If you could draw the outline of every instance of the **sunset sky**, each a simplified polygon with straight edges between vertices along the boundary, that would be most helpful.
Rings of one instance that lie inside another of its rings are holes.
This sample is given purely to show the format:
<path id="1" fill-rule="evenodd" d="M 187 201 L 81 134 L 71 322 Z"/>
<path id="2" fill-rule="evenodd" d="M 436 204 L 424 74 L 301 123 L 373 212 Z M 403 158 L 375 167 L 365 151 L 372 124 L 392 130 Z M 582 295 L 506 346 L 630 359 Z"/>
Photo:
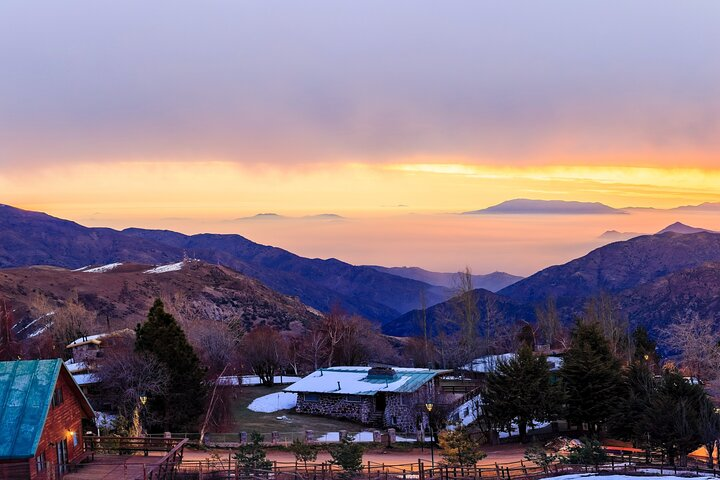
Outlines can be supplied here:
<path id="1" fill-rule="evenodd" d="M 446 270 L 471 265 L 476 272 L 502 269 L 524 274 L 587 251 L 605 229 L 652 232 L 678 219 L 720 229 L 716 214 L 638 213 L 621 218 L 563 219 L 494 218 L 469 220 L 452 215 L 516 198 L 598 201 L 614 207 L 633 206 L 667 208 L 720 200 L 720 1 L 449 1 L 218 1 L 4 0 L 0 5 L 0 203 L 46 212 L 90 225 L 174 228 L 189 233 L 204 231 L 231 232 L 308 255 L 340 258 L 357 263 L 411 264 Z M 264 211 L 295 217 L 333 212 L 347 218 L 338 222 L 238 220 Z M 571 250 L 565 242 L 572 236 L 580 239 Z"/>

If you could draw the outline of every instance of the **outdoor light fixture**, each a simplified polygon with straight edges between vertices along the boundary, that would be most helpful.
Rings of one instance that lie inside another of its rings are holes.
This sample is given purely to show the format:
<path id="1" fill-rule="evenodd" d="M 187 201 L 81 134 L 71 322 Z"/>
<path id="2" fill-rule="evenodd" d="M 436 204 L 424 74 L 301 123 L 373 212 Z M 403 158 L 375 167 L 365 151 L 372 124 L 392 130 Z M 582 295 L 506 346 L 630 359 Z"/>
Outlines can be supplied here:
<path id="1" fill-rule="evenodd" d="M 434 404 L 429 402 L 424 405 L 428 412 L 428 424 L 430 431 L 430 435 L 431 439 L 430 443 L 431 451 L 431 468 L 435 469 L 434 468 L 434 438 L 432 426 L 429 416 L 433 408 Z"/>
<path id="2" fill-rule="evenodd" d="M 147 402 L 147 396 L 143 394 L 143 395 L 140 396 L 139 399 L 142 405 L 145 406 Z"/>

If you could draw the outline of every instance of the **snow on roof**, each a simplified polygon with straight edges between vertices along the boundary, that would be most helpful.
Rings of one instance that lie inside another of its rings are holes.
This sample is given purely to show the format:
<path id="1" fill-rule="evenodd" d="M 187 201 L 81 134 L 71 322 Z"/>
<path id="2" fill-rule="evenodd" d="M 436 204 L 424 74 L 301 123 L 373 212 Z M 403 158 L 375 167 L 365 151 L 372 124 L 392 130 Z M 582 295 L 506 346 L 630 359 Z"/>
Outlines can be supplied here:
<path id="1" fill-rule="evenodd" d="M 92 343 L 98 345 L 102 343 L 102 339 L 109 337 L 118 335 L 122 335 L 134 333 L 131 329 L 123 329 L 107 333 L 103 333 L 85 336 L 79 338 L 68 344 L 66 348 L 73 348 L 87 344 Z"/>
<path id="2" fill-rule="evenodd" d="M 74 374 L 73 377 L 77 384 L 81 386 L 85 385 L 94 384 L 100 383 L 100 378 L 98 375 L 91 373 L 86 373 L 84 374 Z"/>
<path id="3" fill-rule="evenodd" d="M 182 261 L 176 263 L 165 265 L 155 267 L 155 268 L 144 271 L 143 273 L 152 274 L 157 274 L 164 273 L 181 270 L 185 263 L 186 262 Z"/>
<path id="4" fill-rule="evenodd" d="M 447 370 L 437 370 L 413 368 L 393 368 L 392 375 L 377 375 L 369 376 L 370 367 L 345 366 L 320 369 L 307 376 L 284 390 L 290 392 L 329 393 L 337 394 L 374 395 L 382 392 L 409 393 L 415 391 L 439 374 L 447 373 Z"/>
<path id="5" fill-rule="evenodd" d="M 101 343 L 101 339 L 109 335 L 108 333 L 99 334 L 84 336 L 79 338 L 68 344 L 66 348 L 74 348 L 83 345 L 91 343 L 99 344 Z"/>
<path id="6" fill-rule="evenodd" d="M 65 365 L 70 373 L 74 374 L 83 371 L 87 371 L 89 367 L 86 362 L 75 362 L 71 360 L 66 360 Z"/>
<path id="7" fill-rule="evenodd" d="M 463 366 L 461 369 L 478 373 L 489 373 L 495 371 L 499 363 L 510 361 L 516 357 L 516 353 L 504 353 L 506 354 L 494 355 L 489 355 L 478 358 Z M 556 371 L 560 369 L 563 363 L 563 359 L 561 357 L 553 356 L 547 356 L 546 359 L 549 365 L 551 371 Z"/>
<path id="8" fill-rule="evenodd" d="M 219 386 L 236 386 L 240 385 L 240 380 L 242 380 L 242 385 L 259 385 L 262 383 L 259 377 L 255 375 L 247 376 L 220 376 L 216 381 Z M 301 377 L 293 376 L 276 375 L 274 378 L 274 384 L 278 385 L 295 383 L 301 379 Z"/>
<path id="9" fill-rule="evenodd" d="M 104 273 L 112 270 L 122 265 L 122 262 L 115 262 L 117 263 L 113 263 L 93 268 L 86 269 L 84 270 L 79 270 L 85 273 Z"/>

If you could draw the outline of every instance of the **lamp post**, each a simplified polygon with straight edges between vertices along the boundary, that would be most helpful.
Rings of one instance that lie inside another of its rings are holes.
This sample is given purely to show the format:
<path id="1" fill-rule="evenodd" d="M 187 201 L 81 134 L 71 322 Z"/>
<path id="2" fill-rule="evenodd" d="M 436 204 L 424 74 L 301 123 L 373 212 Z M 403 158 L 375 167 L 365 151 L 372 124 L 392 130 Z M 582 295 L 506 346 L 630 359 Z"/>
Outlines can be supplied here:
<path id="1" fill-rule="evenodd" d="M 142 413 L 140 417 L 140 425 L 141 435 L 145 436 L 142 432 L 144 431 L 143 419 L 145 406 L 147 402 L 148 398 L 146 394 L 144 392 L 139 395 L 139 400 L 142 406 Z"/>
<path id="2" fill-rule="evenodd" d="M 434 404 L 429 402 L 424 405 L 428 413 L 428 423 L 430 431 L 431 441 L 430 440 L 431 454 L 431 466 L 434 470 L 434 438 L 431 418 L 431 414 Z"/>

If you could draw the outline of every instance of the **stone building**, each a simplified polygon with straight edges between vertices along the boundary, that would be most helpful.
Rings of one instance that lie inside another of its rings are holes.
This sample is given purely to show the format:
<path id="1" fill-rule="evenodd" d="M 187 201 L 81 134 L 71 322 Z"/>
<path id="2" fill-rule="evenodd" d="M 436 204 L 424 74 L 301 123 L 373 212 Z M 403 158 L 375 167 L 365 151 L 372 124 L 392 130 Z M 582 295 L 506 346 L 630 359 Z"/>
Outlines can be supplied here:
<path id="1" fill-rule="evenodd" d="M 411 368 L 401 368 L 349 366 L 324 368 L 316 371 L 285 389 L 285 391 L 298 394 L 296 412 L 350 420 L 363 424 L 397 429 L 404 432 L 415 432 L 428 422 L 425 404 L 434 402 L 440 390 L 439 379 L 451 371 Z"/>

